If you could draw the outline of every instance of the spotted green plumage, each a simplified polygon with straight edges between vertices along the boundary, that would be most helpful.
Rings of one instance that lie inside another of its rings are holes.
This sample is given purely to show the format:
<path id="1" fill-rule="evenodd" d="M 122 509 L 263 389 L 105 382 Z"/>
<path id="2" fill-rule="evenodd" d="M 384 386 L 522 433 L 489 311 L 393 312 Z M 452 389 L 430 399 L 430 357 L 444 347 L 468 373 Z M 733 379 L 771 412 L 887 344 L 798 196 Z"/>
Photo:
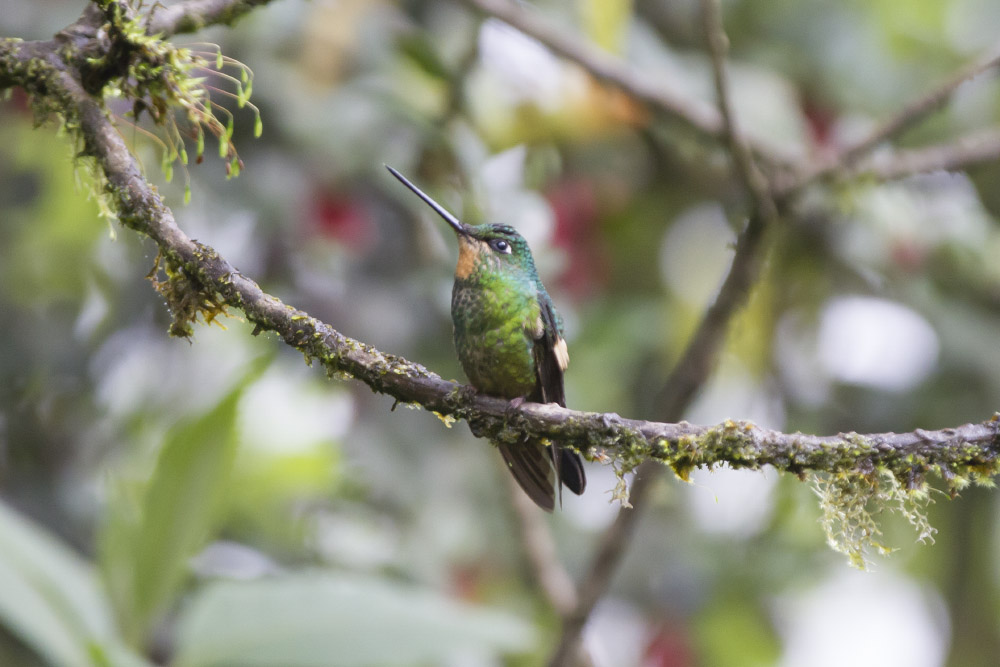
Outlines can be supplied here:
<path id="1" fill-rule="evenodd" d="M 455 275 L 451 308 L 457 354 L 471 384 L 482 393 L 519 402 L 524 400 L 565 405 L 563 373 L 569 360 L 562 336 L 562 322 L 537 274 L 530 250 L 525 240 L 511 226 L 495 224 L 472 226 L 462 223 L 389 166 L 392 173 L 440 214 L 454 228 L 459 244 L 459 257 Z M 555 445 L 548 445 L 540 439 L 526 437 L 520 442 L 495 443 L 517 482 L 535 503 L 550 512 L 554 507 L 556 495 L 564 483 L 573 493 L 582 494 L 586 483 L 581 457 L 571 450 Z"/>
<path id="2" fill-rule="evenodd" d="M 511 255 L 485 254 L 477 258 L 475 272 L 464 278 L 455 278 L 451 309 L 454 326 L 454 339 L 459 359 L 470 382 L 481 392 L 510 399 L 529 396 L 538 380 L 533 350 L 541 311 L 540 298 L 548 299 L 548 295 L 538 290 L 538 281 L 531 256 L 523 239 L 508 227 L 484 228 L 473 228 L 475 235 L 485 238 L 502 238 L 512 244 Z"/>

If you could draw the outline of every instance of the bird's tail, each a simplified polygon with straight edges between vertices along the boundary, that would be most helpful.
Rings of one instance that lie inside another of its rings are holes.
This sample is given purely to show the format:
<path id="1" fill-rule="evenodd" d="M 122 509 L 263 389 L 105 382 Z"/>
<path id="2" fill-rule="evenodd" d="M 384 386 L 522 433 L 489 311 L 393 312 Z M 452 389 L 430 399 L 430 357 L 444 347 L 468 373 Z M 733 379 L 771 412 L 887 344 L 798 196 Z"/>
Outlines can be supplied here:
<path id="1" fill-rule="evenodd" d="M 586 485 L 586 479 L 580 455 L 572 450 L 556 445 L 545 445 L 541 439 L 527 438 L 517 443 L 496 443 L 503 458 L 518 484 L 538 506 L 549 512 L 554 510 L 557 492 L 561 503 L 561 486 L 564 485 L 577 495 L 582 494 Z"/>

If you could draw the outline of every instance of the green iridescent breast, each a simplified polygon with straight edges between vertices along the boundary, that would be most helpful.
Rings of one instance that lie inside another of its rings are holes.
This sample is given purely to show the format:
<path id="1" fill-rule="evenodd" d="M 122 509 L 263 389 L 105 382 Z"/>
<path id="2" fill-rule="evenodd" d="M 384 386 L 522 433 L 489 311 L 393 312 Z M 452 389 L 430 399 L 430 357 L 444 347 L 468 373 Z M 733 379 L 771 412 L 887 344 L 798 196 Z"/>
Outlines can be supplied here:
<path id="1" fill-rule="evenodd" d="M 533 281 L 515 276 L 494 273 L 477 276 L 476 280 L 456 281 L 453 289 L 452 308 L 455 344 L 460 361 L 471 384 L 483 393 L 506 398 L 515 398 L 529 394 L 536 384 L 536 372 L 533 350 L 534 338 L 540 312 L 536 288 Z"/>

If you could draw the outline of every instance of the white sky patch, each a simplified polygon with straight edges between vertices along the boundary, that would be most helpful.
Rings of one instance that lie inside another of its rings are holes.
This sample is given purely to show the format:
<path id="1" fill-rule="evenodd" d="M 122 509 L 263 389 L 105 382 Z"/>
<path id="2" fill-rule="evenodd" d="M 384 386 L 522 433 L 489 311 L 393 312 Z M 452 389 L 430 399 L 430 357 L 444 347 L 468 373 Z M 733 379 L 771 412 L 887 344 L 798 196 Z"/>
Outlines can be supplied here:
<path id="1" fill-rule="evenodd" d="M 721 468 L 714 471 L 699 469 L 692 472 L 691 479 L 693 486 L 686 495 L 689 501 L 689 509 L 699 529 L 707 533 L 722 534 L 744 538 L 753 536 L 763 529 L 773 513 L 773 491 L 778 475 L 772 471 L 764 472 Z"/>
<path id="2" fill-rule="evenodd" d="M 821 315 L 818 336 L 818 354 L 822 365 L 830 376 L 842 382 L 870 386 L 893 391 L 906 391 L 917 385 L 931 373 L 936 365 L 940 345 L 935 331 L 921 315 L 898 303 L 872 297 L 852 296 L 833 299 L 826 306 Z"/>
<path id="3" fill-rule="evenodd" d="M 817 344 L 815 328 L 809 318 L 799 311 L 793 311 L 783 316 L 776 327 L 773 345 L 777 367 L 790 394 L 794 395 L 796 401 L 817 408 L 828 399 L 830 392 L 830 383 L 817 355 Z"/>
<path id="4" fill-rule="evenodd" d="M 893 572 L 860 572 L 843 567 L 838 569 L 826 580 L 808 591 L 780 596 L 774 605 L 777 627 L 784 640 L 784 654 L 779 667 L 843 667 L 883 667 L 887 665 L 905 665 L 909 667 L 938 667 L 943 664 L 950 633 L 941 601 L 911 580 Z"/>
<path id="5" fill-rule="evenodd" d="M 779 397 L 767 387 L 767 383 L 752 377 L 735 357 L 728 356 L 722 360 L 719 368 L 707 387 L 696 400 L 687 413 L 686 420 L 698 424 L 715 424 L 734 417 L 751 421 L 765 428 L 781 429 L 785 422 L 785 413 L 783 404 Z"/>
<path id="6" fill-rule="evenodd" d="M 524 189 L 524 178 L 526 149 L 522 144 L 498 154 L 484 161 L 476 178 L 486 193 L 488 218 L 483 222 L 513 223 L 518 231 L 528 242 L 530 247 L 537 249 L 548 242 L 554 228 L 554 215 L 547 201 L 537 192 Z"/>
<path id="7" fill-rule="evenodd" d="M 661 275 L 666 285 L 680 298 L 692 306 L 702 307 L 708 304 L 718 291 L 732 258 L 733 252 L 731 247 L 734 237 L 733 231 L 728 224 L 722 207 L 715 203 L 704 203 L 693 206 L 681 213 L 665 234 L 661 243 L 660 258 Z"/>
<path id="8" fill-rule="evenodd" d="M 349 429 L 354 417 L 354 408 L 352 396 L 346 391 L 320 390 L 303 374 L 277 364 L 274 370 L 268 372 L 248 388 L 241 403 L 240 418 L 241 435 L 246 443 L 260 450 L 288 453 L 311 451 L 318 444 L 343 437 Z"/>
<path id="9" fill-rule="evenodd" d="M 641 665 L 643 647 L 648 640 L 648 630 L 645 619 L 634 606 L 623 600 L 615 598 L 608 598 L 598 603 L 583 630 L 582 641 L 596 667 L 618 667 L 622 665 Z"/>
<path id="10" fill-rule="evenodd" d="M 610 465 L 585 464 L 587 479 L 587 491 L 581 496 L 577 496 L 563 488 L 562 515 L 578 527 L 595 533 L 609 527 L 621 508 L 619 501 L 611 501 L 611 493 L 617 482 L 613 469 Z M 633 480 L 633 475 L 627 477 L 630 487 Z"/>
<path id="11" fill-rule="evenodd" d="M 174 415 L 196 415 L 218 402 L 235 384 L 246 371 L 247 360 L 254 356 L 253 343 L 220 328 L 200 325 L 196 326 L 196 343 L 188 345 L 166 338 L 160 330 L 153 331 L 140 327 L 120 330 L 107 340 L 91 364 L 91 372 L 97 380 L 97 398 L 114 419 L 146 411 L 167 411 Z M 176 372 L 183 365 L 184 373 Z"/>
<path id="12" fill-rule="evenodd" d="M 558 110 L 563 103 L 564 86 L 566 82 L 565 65 L 535 39 L 496 19 L 489 19 L 484 22 L 479 35 L 479 46 L 481 65 L 500 79 L 502 92 L 508 105 L 513 106 L 527 102 L 532 102 L 549 111 Z"/>

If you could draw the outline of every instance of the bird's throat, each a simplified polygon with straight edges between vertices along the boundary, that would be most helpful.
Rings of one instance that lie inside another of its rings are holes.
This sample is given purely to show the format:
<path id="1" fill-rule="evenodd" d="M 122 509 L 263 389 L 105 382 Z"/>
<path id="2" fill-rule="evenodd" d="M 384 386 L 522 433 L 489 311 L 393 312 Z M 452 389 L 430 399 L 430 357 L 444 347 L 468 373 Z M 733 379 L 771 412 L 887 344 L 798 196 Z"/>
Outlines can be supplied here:
<path id="1" fill-rule="evenodd" d="M 457 279 L 464 280 L 471 276 L 474 271 L 482 253 L 484 244 L 482 242 L 464 235 L 458 235 L 459 247 L 459 255 L 455 273 Z"/>

